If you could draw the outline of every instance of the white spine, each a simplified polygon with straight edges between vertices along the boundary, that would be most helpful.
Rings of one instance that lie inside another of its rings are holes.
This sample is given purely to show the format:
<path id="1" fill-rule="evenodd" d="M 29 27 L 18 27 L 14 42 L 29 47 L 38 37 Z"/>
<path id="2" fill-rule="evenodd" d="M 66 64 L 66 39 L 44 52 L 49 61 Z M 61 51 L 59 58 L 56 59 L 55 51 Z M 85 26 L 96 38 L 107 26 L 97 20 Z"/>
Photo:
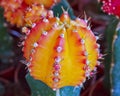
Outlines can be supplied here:
<path id="1" fill-rule="evenodd" d="M 56 91 L 56 96 L 60 96 L 60 93 L 58 88 Z"/>

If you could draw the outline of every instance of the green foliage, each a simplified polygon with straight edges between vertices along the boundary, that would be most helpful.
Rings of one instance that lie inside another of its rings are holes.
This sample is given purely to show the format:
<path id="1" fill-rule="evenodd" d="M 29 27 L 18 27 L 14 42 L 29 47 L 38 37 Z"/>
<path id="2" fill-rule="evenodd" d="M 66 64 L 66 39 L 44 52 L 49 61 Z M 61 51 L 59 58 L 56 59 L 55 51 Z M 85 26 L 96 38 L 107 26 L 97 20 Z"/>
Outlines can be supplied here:
<path id="1" fill-rule="evenodd" d="M 5 27 L 5 21 L 3 15 L 3 11 L 1 7 L 0 10 L 0 61 L 4 63 L 8 63 L 9 61 L 9 59 L 12 55 L 13 57 L 12 47 L 12 43 L 13 39 L 12 38 L 8 33 L 7 27 Z"/>
<path id="2" fill-rule="evenodd" d="M 120 96 L 120 28 L 117 32 L 117 36 L 116 34 L 117 38 L 114 43 L 113 46 L 114 46 L 113 50 L 113 53 L 114 65 L 112 69 L 112 89 L 113 87 L 112 92 L 112 96 Z"/>
<path id="3" fill-rule="evenodd" d="M 42 82 L 38 80 L 33 79 L 29 74 L 27 74 L 26 79 L 31 89 L 32 96 L 56 96 L 56 92 L 54 91 L 45 84 Z M 79 95 L 80 91 L 80 87 L 77 87 L 67 86 L 60 89 L 60 96 L 81 96 Z"/>

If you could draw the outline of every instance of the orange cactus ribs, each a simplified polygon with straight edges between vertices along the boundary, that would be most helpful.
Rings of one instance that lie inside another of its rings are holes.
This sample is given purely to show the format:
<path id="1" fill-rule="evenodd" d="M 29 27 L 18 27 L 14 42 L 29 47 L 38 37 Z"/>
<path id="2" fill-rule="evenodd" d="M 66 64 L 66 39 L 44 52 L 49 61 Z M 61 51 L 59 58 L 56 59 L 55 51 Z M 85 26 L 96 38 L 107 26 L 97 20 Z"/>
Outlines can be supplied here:
<path id="1" fill-rule="evenodd" d="M 24 0 L 26 4 L 30 5 L 35 4 L 41 4 L 45 6 L 47 8 L 49 8 L 53 6 L 54 4 L 59 2 L 61 0 L 48 0 L 50 1 L 44 0 Z"/>
<path id="2" fill-rule="evenodd" d="M 16 24 L 18 27 L 21 26 L 25 25 L 24 18 L 25 13 L 23 12 L 26 10 L 27 6 L 24 4 L 22 4 L 22 6 L 16 9 L 13 10 L 15 11 L 11 10 L 7 10 L 4 12 L 4 16 L 5 16 L 7 21 L 9 21 L 12 25 Z"/>
<path id="3" fill-rule="evenodd" d="M 44 18 L 42 19 L 37 23 L 34 23 L 32 27 L 34 27 L 30 30 L 25 30 L 28 32 L 25 32 L 29 35 L 25 37 L 27 38 L 26 39 L 24 43 L 25 43 L 23 50 L 24 52 L 24 58 L 25 56 L 28 61 L 29 61 L 30 57 L 30 53 L 31 54 L 33 50 L 32 51 L 33 48 L 38 46 L 38 44 L 37 43 L 42 33 L 43 34 L 47 34 L 47 32 L 43 30 L 50 30 L 51 26 L 54 26 L 52 25 L 56 22 L 56 18 L 49 18 L 49 22 L 47 18 Z"/>
<path id="4" fill-rule="evenodd" d="M 77 18 L 75 19 L 77 20 L 71 20 L 67 12 L 64 12 L 60 18 L 54 17 L 49 18 L 45 18 L 39 21 L 30 31 L 25 40 L 23 49 L 24 55 L 28 62 L 28 66 L 30 73 L 35 79 L 43 81 L 47 85 L 55 90 L 65 86 L 77 86 L 82 85 L 83 81 L 84 83 L 86 79 L 86 77 L 90 77 L 92 72 L 96 70 L 96 66 L 98 62 L 99 52 L 99 45 L 96 43 L 97 39 L 92 32 L 85 21 L 81 19 Z"/>
<path id="5" fill-rule="evenodd" d="M 24 2 L 23 4 L 23 0 L 1 0 L 0 3 L 0 7 L 1 5 L 4 9 L 4 15 L 7 20 L 8 21 L 12 24 L 14 25 L 15 24 L 18 26 L 23 26 L 24 24 L 24 12 L 26 9 L 27 6 Z"/>
<path id="6" fill-rule="evenodd" d="M 30 5 L 26 4 L 25 1 L 26 0 L 1 0 L 0 3 L 0 7 L 1 5 L 4 9 L 4 15 L 7 20 L 8 21 L 13 25 L 17 25 L 17 27 L 26 26 L 32 27 L 31 26 L 32 24 L 39 21 L 41 19 L 45 17 L 49 17 L 54 15 L 53 14 L 52 11 L 48 11 L 48 10 L 44 8 L 44 4 L 46 1 L 47 0 L 43 0 L 43 2 L 42 2 L 39 4 L 38 4 L 35 2 L 34 2 Z M 30 3 L 32 1 L 30 0 L 29 0 Z M 35 0 L 32 0 L 33 1 Z M 43 5 L 40 5 L 41 4 Z"/>
<path id="7" fill-rule="evenodd" d="M 39 21 L 41 19 L 47 16 L 49 12 L 49 16 L 53 17 L 53 12 L 51 11 L 46 10 L 43 5 L 38 5 L 40 6 L 36 5 L 32 5 L 31 9 L 30 6 L 25 13 L 25 19 L 26 25 L 30 26 L 34 23 Z M 51 13 L 50 14 L 50 12 L 51 12 Z"/>
<path id="8" fill-rule="evenodd" d="M 2 6 L 6 12 L 6 10 L 9 10 L 13 10 L 13 11 L 21 6 L 21 5 L 23 1 L 24 0 L 0 0 L 0 6 Z"/>

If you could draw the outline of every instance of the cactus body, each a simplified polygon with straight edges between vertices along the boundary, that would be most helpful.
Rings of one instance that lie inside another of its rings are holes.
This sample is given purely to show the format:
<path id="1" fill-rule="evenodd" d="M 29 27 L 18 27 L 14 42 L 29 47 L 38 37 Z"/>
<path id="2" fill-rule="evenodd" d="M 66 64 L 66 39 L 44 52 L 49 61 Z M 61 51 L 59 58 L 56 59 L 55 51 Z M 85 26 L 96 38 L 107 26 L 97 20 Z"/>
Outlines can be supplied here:
<path id="1" fill-rule="evenodd" d="M 120 46 L 119 48 L 120 42 L 120 28 L 117 32 L 116 38 L 117 37 L 113 45 L 114 46 L 113 53 L 114 51 L 113 55 L 114 63 L 112 70 L 112 89 L 113 87 L 112 92 L 112 96 L 120 96 L 120 72 L 119 74 L 120 66 L 120 53 L 119 55 L 120 51 Z"/>
<path id="2" fill-rule="evenodd" d="M 99 57 L 102 57 L 99 53 L 99 44 L 96 43 L 98 38 L 99 37 L 95 37 L 87 23 L 87 20 L 85 21 L 79 18 L 74 19 L 76 20 L 71 20 L 67 12 L 63 13 L 60 18 L 56 17 L 53 16 L 53 12 L 51 11 L 46 11 L 46 9 L 44 9 L 43 5 L 47 8 L 49 8 L 56 3 L 56 0 L 50 0 L 49 2 L 45 0 L 10 0 L 10 4 L 7 4 L 8 2 L 1 0 L 1 5 L 5 10 L 5 16 L 7 19 L 11 24 L 15 24 L 18 26 L 26 26 L 26 25 L 31 27 L 30 29 L 26 27 L 23 28 L 23 32 L 26 32 L 26 35 L 25 42 L 22 43 L 24 46 L 23 50 L 24 54 L 24 56 L 28 62 L 27 65 L 31 76 L 34 77 L 31 79 L 27 79 L 30 86 L 34 95 L 51 96 L 65 96 L 69 95 L 70 96 L 78 96 L 79 94 L 80 88 L 86 80 L 86 78 L 88 78 L 93 75 L 93 72 L 96 71 L 96 65 L 99 65 L 99 61 L 97 61 Z M 31 86 L 31 83 L 35 84 L 35 86 L 37 86 L 36 82 L 43 86 L 37 87 L 40 88 L 35 90 L 39 90 L 41 89 L 41 92 L 38 91 L 34 93 L 34 88 L 35 87 Z M 65 0 L 63 0 L 68 7 L 69 5 Z M 44 86 L 46 90 L 49 91 L 45 93 Z M 76 16 L 72 16 L 73 19 Z M 33 81 L 34 82 L 30 82 L 29 80 Z M 69 11 L 73 14 L 71 10 Z M 58 3 L 59 0 L 57 0 Z"/>
<path id="3" fill-rule="evenodd" d="M 119 93 L 120 89 L 120 84 L 119 80 L 120 76 L 119 72 L 120 68 L 119 65 L 120 67 L 120 58 L 119 60 L 120 56 L 119 54 L 120 50 L 119 46 L 120 44 L 120 30 L 118 27 L 117 32 L 117 34 L 113 37 L 118 37 L 116 38 L 115 38 L 115 42 L 113 42 L 113 63 L 111 70 L 111 72 L 110 76 L 112 77 L 111 80 L 112 86 L 111 93 L 112 91 L 112 96 L 120 96 L 120 91 Z M 118 0 L 99 0 L 103 2 L 102 10 L 110 15 L 115 15 L 118 19 L 120 16 L 120 1 Z M 113 32 L 114 33 L 115 32 L 114 28 L 116 28 L 116 24 L 118 23 L 117 19 L 116 22 L 114 18 L 114 20 L 115 26 L 113 27 L 109 26 L 112 28 Z M 108 61 L 110 62 L 106 61 L 109 63 L 111 63 L 112 60 Z M 109 50 L 110 49 L 111 52 L 111 45 L 112 45 L 111 43 Z M 109 40 L 109 44 L 110 43 L 113 41 Z M 110 35 L 111 33 L 109 34 L 109 38 L 111 37 Z M 110 69 L 110 68 L 105 67 L 108 69 L 106 70 Z M 112 56 L 107 57 L 110 58 L 112 57 Z M 112 38 L 113 36 L 114 34 L 112 34 Z M 107 74 L 108 76 L 108 73 Z M 110 87 L 110 84 L 109 85 Z"/>
<path id="4" fill-rule="evenodd" d="M 32 75 L 35 79 L 40 80 L 46 84 L 51 88 L 54 90 L 61 88 L 65 86 L 78 86 L 85 82 L 86 78 L 86 77 L 90 77 L 92 72 L 96 70 L 95 66 L 99 63 L 97 60 L 99 57 L 99 44 L 96 43 L 96 38 L 92 32 L 87 25 L 87 24 L 84 20 L 77 18 L 75 19 L 77 20 L 71 20 L 67 12 L 65 12 L 61 15 L 60 19 L 58 18 L 45 18 L 41 20 L 37 23 L 36 24 L 34 28 L 32 28 L 25 40 L 23 49 L 24 55 L 28 61 L 28 67 L 30 71 L 31 77 Z"/>

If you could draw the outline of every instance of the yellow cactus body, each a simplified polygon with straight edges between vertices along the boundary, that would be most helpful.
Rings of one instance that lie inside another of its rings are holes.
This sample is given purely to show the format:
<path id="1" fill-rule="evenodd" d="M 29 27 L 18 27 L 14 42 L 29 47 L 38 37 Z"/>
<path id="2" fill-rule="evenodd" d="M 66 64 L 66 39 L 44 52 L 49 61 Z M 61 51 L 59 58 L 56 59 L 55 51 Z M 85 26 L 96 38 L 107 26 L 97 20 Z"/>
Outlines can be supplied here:
<path id="1" fill-rule="evenodd" d="M 51 18 L 40 20 L 36 25 L 30 32 L 25 41 L 23 52 L 24 50 L 24 55 L 29 63 L 28 67 L 30 71 L 31 76 L 32 76 L 36 79 L 42 81 L 50 87 L 54 89 L 58 89 L 65 86 L 74 86 L 81 85 L 86 79 L 86 77 L 90 77 L 92 72 L 97 64 L 97 60 L 99 55 L 99 47 L 97 43 L 96 44 L 96 39 L 94 35 L 87 25 L 85 21 L 81 19 L 77 18 L 76 20 L 71 20 L 67 12 L 64 12 L 60 18 Z M 46 21 L 48 22 L 43 22 Z"/>
<path id="2" fill-rule="evenodd" d="M 36 45 L 37 43 L 37 42 L 39 39 L 43 31 L 44 33 L 44 30 L 50 30 L 51 26 L 56 22 L 56 18 L 49 18 L 49 22 L 48 19 L 44 18 L 45 19 L 41 19 L 39 22 L 34 25 L 32 26 L 34 26 L 31 30 L 27 30 L 27 32 L 25 33 L 29 34 L 26 38 L 24 47 L 23 51 L 24 49 L 24 58 L 25 56 L 28 61 L 30 58 L 30 54 L 33 52 L 31 50 L 38 45 Z"/>

